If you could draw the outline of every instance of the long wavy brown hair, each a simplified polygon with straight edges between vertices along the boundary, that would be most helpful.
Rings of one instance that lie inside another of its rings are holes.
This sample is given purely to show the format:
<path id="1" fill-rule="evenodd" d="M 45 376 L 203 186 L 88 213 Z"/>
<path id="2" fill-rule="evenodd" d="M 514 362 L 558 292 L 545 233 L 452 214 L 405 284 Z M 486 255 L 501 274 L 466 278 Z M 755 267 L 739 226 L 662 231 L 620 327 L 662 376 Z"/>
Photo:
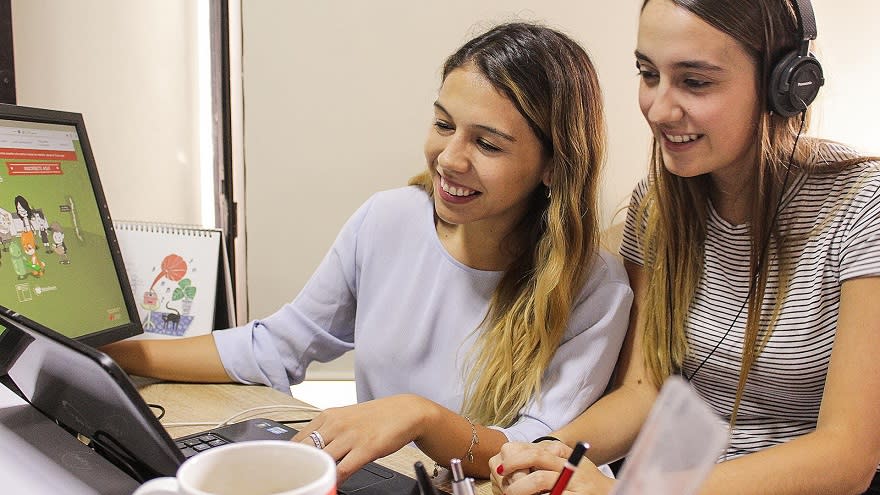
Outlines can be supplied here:
<path id="1" fill-rule="evenodd" d="M 533 396 L 540 392 L 541 379 L 562 339 L 573 304 L 581 289 L 598 247 L 598 192 L 600 173 L 605 157 L 605 125 L 601 94 L 595 69 L 587 53 L 571 38 L 555 30 L 531 23 L 507 23 L 495 27 L 466 43 L 446 60 L 442 73 L 443 80 L 453 71 L 464 66 L 477 68 L 495 88 L 515 105 L 540 141 L 549 160 L 552 195 L 548 198 L 543 184 L 532 193 L 529 209 L 510 235 L 516 240 L 510 246 L 522 246 L 495 289 L 486 317 L 479 331 L 466 380 L 463 414 L 483 424 L 510 425 Z M 410 180 L 410 184 L 419 185 L 432 195 L 432 173 L 430 169 Z"/>
<path id="2" fill-rule="evenodd" d="M 687 316 L 701 278 L 704 261 L 702 247 L 706 235 L 710 184 L 708 175 L 687 178 L 676 176 L 665 169 L 659 145 L 655 139 L 651 158 L 649 191 L 638 207 L 643 222 L 637 222 L 637 232 L 643 248 L 648 283 L 644 312 L 646 316 L 643 341 L 646 365 L 653 382 L 659 386 L 670 374 L 680 372 L 687 353 L 686 330 Z M 767 108 L 755 124 L 755 179 L 746 193 L 754 199 L 750 213 L 751 251 L 750 270 L 752 285 L 746 304 L 748 309 L 738 388 L 730 423 L 734 424 L 750 370 L 772 334 L 790 276 L 791 255 L 786 249 L 788 240 L 775 221 L 789 169 L 810 173 L 829 173 L 871 158 L 856 158 L 835 163 L 811 164 L 809 159 L 823 141 L 803 138 L 795 149 L 795 144 L 809 123 L 809 113 L 784 118 Z M 755 62 L 759 102 L 766 102 L 770 75 L 775 62 L 800 45 L 799 31 L 794 7 L 789 0 L 669 0 L 736 40 Z M 771 270 L 776 270 L 779 278 L 779 290 L 768 314 L 762 309 L 766 294 L 765 288 Z"/>

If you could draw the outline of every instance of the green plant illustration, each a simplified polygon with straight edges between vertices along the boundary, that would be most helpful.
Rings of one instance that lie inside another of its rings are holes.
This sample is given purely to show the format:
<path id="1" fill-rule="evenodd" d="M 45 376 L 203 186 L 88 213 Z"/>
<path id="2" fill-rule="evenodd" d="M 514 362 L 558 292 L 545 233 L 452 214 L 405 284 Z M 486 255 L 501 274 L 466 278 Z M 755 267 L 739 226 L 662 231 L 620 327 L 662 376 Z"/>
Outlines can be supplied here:
<path id="1" fill-rule="evenodd" d="M 192 302 L 196 294 L 196 287 L 192 285 L 190 278 L 184 278 L 179 281 L 177 289 L 176 287 L 172 294 L 172 300 L 177 301 L 183 299 L 183 313 L 188 314 L 191 308 Z"/>

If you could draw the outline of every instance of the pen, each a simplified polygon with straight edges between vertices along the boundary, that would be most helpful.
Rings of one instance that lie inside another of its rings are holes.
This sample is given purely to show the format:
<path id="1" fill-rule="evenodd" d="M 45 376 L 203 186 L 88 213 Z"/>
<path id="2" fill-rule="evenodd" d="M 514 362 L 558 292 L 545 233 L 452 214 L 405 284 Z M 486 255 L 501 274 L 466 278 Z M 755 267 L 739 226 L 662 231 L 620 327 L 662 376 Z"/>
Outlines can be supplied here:
<path id="1" fill-rule="evenodd" d="M 589 448 L 589 444 L 582 442 L 576 444 L 572 453 L 568 459 L 557 480 L 551 490 L 550 495 L 561 495 L 567 486 L 570 479 L 574 473 L 582 457 Z"/>
<path id="2" fill-rule="evenodd" d="M 417 460 L 414 464 L 414 470 L 415 468 L 417 482 L 421 495 L 438 495 L 434 488 L 422 462 Z"/>
<path id="3" fill-rule="evenodd" d="M 463 472 L 460 459 L 454 458 L 450 462 L 450 466 L 453 479 L 452 484 L 453 495 L 475 495 L 476 491 L 473 478 L 465 478 Z"/>

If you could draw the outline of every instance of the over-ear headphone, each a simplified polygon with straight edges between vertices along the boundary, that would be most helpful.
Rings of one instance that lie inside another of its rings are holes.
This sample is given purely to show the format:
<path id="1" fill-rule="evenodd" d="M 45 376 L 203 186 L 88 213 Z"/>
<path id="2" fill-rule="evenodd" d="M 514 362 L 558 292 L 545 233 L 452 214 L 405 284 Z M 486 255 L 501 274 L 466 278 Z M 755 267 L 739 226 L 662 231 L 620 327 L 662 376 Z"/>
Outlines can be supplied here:
<path id="1" fill-rule="evenodd" d="M 816 97 L 820 88 L 824 83 L 823 71 L 819 62 L 809 50 L 809 42 L 816 38 L 817 32 L 814 12 L 809 0 L 794 0 L 793 3 L 799 30 L 798 34 L 801 41 L 799 48 L 788 53 L 776 63 L 771 73 L 768 96 L 770 110 L 784 117 L 789 117 L 803 112 Z"/>

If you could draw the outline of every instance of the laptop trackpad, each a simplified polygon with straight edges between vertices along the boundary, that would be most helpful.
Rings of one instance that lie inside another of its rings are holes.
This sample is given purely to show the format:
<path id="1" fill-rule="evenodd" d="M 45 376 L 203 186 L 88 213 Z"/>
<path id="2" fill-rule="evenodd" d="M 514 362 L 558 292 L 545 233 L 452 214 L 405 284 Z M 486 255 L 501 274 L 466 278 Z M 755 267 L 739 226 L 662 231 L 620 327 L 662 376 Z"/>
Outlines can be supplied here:
<path id="1" fill-rule="evenodd" d="M 395 473 L 392 471 L 374 463 L 369 463 L 349 477 L 338 489 L 338 494 L 349 494 L 368 493 L 370 487 L 394 477 Z"/>

